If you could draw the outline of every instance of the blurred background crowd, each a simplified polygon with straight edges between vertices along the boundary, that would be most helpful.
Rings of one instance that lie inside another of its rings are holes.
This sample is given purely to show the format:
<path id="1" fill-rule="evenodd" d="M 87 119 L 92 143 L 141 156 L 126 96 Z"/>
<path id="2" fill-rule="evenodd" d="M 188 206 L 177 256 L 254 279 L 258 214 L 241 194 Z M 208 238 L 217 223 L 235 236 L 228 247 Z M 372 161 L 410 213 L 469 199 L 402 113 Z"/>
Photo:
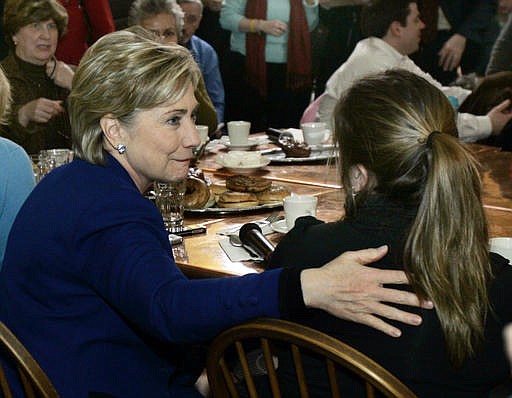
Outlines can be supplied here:
<path id="1" fill-rule="evenodd" d="M 1 0 L 0 5 L 5 22 L 0 29 L 0 61 L 13 89 L 13 112 L 1 134 L 20 144 L 30 154 L 42 149 L 70 147 L 70 136 L 65 100 L 70 89 L 73 71 L 90 44 L 107 33 L 140 24 L 163 42 L 181 44 L 190 50 L 201 70 L 203 79 L 195 93 L 200 103 L 199 123 L 208 125 L 210 137 L 222 135 L 225 120 L 249 120 L 255 133 L 270 128 L 298 127 L 307 107 L 324 93 L 328 80 L 349 57 L 358 43 L 370 34 L 361 28 L 361 14 L 369 0 L 295 0 L 291 1 L 197 0 L 58 0 L 62 8 L 48 14 L 56 25 L 55 35 L 56 47 L 50 50 L 50 62 L 45 62 L 43 71 L 32 67 L 40 64 L 32 52 L 37 36 L 26 35 L 24 41 L 18 38 L 29 23 L 40 23 L 37 16 L 46 2 L 33 0 L 31 6 L 9 6 L 10 0 Z M 510 46 L 512 0 L 451 1 L 433 0 L 417 0 L 417 6 L 422 23 L 420 45 L 411 53 L 405 53 L 421 68 L 443 86 L 460 86 L 474 91 L 485 76 L 511 70 L 512 64 Z M 493 95 L 489 95 L 490 88 L 479 88 L 477 98 L 485 97 L 484 103 L 472 99 L 461 108 L 475 115 L 485 115 L 502 100 L 509 97 L 510 77 L 499 75 L 491 84 Z"/>

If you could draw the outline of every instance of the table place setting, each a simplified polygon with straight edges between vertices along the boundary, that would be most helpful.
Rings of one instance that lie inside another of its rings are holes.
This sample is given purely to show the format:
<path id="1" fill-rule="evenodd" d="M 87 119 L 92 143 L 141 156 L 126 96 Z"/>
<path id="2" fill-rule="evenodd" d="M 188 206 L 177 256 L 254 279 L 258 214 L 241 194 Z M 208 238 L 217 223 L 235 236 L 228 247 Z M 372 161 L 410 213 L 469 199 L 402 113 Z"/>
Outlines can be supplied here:
<path id="1" fill-rule="evenodd" d="M 223 250 L 232 262 L 247 261 L 262 261 L 264 260 L 263 256 L 248 245 L 244 245 L 240 239 L 239 233 L 243 226 L 248 224 L 234 224 L 226 228 L 217 232 L 219 236 L 219 244 Z M 277 213 L 272 213 L 269 217 L 254 221 L 249 224 L 254 224 L 259 227 L 263 235 L 267 235 L 273 233 L 274 231 L 271 226 L 272 224 L 283 220 L 285 216 L 281 216 Z"/>
<path id="2" fill-rule="evenodd" d="M 277 148 L 265 148 L 259 152 L 270 159 L 271 163 L 299 163 L 329 160 L 335 157 L 336 153 L 335 148 L 332 142 L 331 132 L 325 123 L 316 122 L 310 123 L 302 123 L 301 129 L 291 128 L 282 130 L 271 128 L 268 129 L 267 134 L 272 143 L 278 146 Z"/>
<path id="3" fill-rule="evenodd" d="M 220 154 L 216 157 L 215 162 L 233 173 L 240 174 L 250 174 L 266 166 L 270 163 L 270 159 L 258 152 L 250 151 L 231 151 L 227 153 Z"/>
<path id="4" fill-rule="evenodd" d="M 491 253 L 492 251 L 508 259 L 512 263 L 512 237 L 495 237 L 490 239 L 489 244 Z"/>
<path id="5" fill-rule="evenodd" d="M 271 143 L 271 141 L 267 135 L 260 135 L 248 137 L 247 144 L 241 145 L 233 145 L 231 144 L 228 136 L 223 136 L 218 139 L 210 140 L 206 147 L 206 149 L 209 151 L 213 150 L 216 146 L 221 145 L 225 147 L 229 150 L 251 150 L 259 146 L 264 145 Z"/>

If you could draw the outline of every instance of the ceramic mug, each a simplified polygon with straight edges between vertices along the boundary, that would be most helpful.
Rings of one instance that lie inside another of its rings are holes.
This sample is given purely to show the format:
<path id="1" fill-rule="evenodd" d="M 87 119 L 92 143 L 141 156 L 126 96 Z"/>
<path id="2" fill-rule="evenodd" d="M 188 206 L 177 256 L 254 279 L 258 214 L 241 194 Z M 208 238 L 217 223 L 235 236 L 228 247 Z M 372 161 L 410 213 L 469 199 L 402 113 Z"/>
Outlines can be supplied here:
<path id="1" fill-rule="evenodd" d="M 228 134 L 230 145 L 235 146 L 243 146 L 248 145 L 251 123 L 247 121 L 231 121 L 227 123 Z"/>
<path id="2" fill-rule="evenodd" d="M 316 211 L 318 199 L 316 196 L 310 195 L 297 195 L 293 194 L 288 196 L 283 199 L 283 204 L 285 215 L 286 222 L 288 230 L 292 229 L 294 226 L 297 218 L 303 216 L 316 216 Z"/>

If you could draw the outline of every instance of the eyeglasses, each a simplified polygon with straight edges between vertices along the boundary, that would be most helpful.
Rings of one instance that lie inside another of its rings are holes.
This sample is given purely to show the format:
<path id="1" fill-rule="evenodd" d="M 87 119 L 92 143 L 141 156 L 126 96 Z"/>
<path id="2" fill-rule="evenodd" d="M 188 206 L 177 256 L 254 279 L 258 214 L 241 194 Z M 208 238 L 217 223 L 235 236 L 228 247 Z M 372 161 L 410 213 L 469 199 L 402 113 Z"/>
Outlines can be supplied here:
<path id="1" fill-rule="evenodd" d="M 185 13 L 184 19 L 185 23 L 192 24 L 194 24 L 198 22 L 200 18 L 200 17 L 196 15 L 186 14 Z"/>
<path id="2" fill-rule="evenodd" d="M 164 40 L 168 41 L 167 40 L 178 37 L 177 36 L 177 34 L 175 30 L 169 29 L 167 29 L 163 31 L 154 30 L 150 30 L 151 33 L 155 35 L 158 39 Z"/>

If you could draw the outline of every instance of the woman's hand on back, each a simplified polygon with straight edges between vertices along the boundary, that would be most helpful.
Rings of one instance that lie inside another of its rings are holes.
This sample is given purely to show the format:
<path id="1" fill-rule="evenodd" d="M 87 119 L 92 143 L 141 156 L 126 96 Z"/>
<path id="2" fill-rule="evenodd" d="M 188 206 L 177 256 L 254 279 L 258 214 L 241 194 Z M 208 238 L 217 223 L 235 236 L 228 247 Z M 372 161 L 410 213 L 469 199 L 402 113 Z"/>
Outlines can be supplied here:
<path id="1" fill-rule="evenodd" d="M 421 303 L 415 294 L 405 291 L 382 287 L 386 284 L 409 284 L 404 271 L 384 270 L 363 266 L 366 264 L 377 261 L 387 253 L 387 246 L 374 249 L 369 249 L 353 252 L 347 252 L 320 268 L 305 269 L 301 274 L 301 280 L 305 305 L 309 307 L 320 308 L 340 318 L 367 325 L 383 332 L 393 337 L 398 337 L 402 334 L 399 329 L 385 322 L 381 317 L 395 320 L 412 325 L 420 325 L 422 320 L 420 316 L 383 303 L 383 302 L 428 308 L 434 308 L 431 302 Z"/>

